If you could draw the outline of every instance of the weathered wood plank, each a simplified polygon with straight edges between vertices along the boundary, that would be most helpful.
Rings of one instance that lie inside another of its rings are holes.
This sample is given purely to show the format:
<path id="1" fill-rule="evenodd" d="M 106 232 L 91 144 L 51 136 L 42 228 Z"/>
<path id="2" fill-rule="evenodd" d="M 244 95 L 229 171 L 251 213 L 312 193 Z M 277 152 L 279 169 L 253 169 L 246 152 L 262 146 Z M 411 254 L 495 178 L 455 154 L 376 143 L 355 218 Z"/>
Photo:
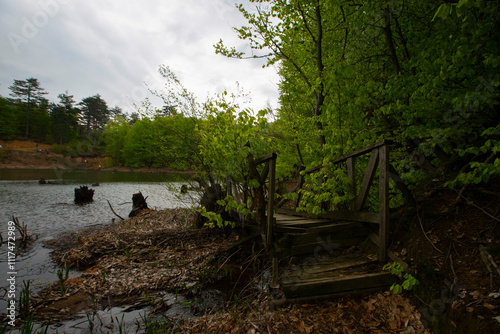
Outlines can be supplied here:
<path id="1" fill-rule="evenodd" d="M 305 219 L 308 217 L 303 217 L 293 216 L 277 213 L 275 213 L 274 217 L 275 217 L 277 221 L 295 220 L 300 219 Z M 278 209 L 275 210 L 278 211 Z"/>
<path id="2" fill-rule="evenodd" d="M 297 268 L 290 268 L 290 271 L 285 273 L 282 278 L 282 282 L 286 284 L 290 281 L 302 276 L 307 275 L 329 273 L 332 271 L 360 266 L 365 265 L 369 263 L 373 263 L 375 261 L 369 258 L 363 254 L 350 254 L 342 256 L 331 258 L 321 261 L 317 261 L 314 266 L 297 266 Z"/>
<path id="3" fill-rule="evenodd" d="M 366 240 L 366 237 L 352 237 L 354 238 L 330 239 L 326 238 L 321 242 L 316 242 L 308 244 L 304 244 L 293 246 L 288 250 L 283 250 L 284 255 L 289 251 L 289 256 L 294 256 L 313 253 L 321 250 L 321 248 L 337 249 L 338 248 L 348 247 L 360 244 Z"/>
<path id="4" fill-rule="evenodd" d="M 322 226 L 312 227 L 308 228 L 306 232 L 303 233 L 334 233 L 348 229 L 354 228 L 357 229 L 363 229 L 366 227 L 365 223 L 351 222 L 334 222 L 336 223 L 321 225 Z"/>
<path id="5" fill-rule="evenodd" d="M 353 238 L 364 237 L 365 240 L 368 236 L 371 231 L 366 227 L 355 227 L 349 226 L 349 227 L 341 229 L 334 231 L 324 231 L 320 230 L 312 233 L 308 232 L 300 234 L 288 235 L 292 247 L 307 244 L 319 243 L 323 242 L 328 239 L 335 240 L 339 240 Z"/>
<path id="6" fill-rule="evenodd" d="M 358 222 L 364 222 L 378 224 L 380 221 L 379 214 L 370 212 L 355 212 L 337 211 L 324 213 L 316 215 L 300 211 L 296 211 L 292 209 L 277 208 L 276 212 L 287 215 L 299 216 L 311 218 L 321 218 L 325 219 L 338 220 Z"/>
<path id="7" fill-rule="evenodd" d="M 276 223 L 282 226 L 288 226 L 303 227 L 308 228 L 306 227 L 321 226 L 332 222 L 331 220 L 323 219 L 305 219 L 301 220 L 298 220 L 280 221 Z"/>
<path id="8" fill-rule="evenodd" d="M 384 287 L 389 286 L 395 281 L 395 276 L 388 273 L 370 273 L 361 275 L 344 277 L 333 279 L 324 278 L 305 282 L 285 284 L 282 285 L 286 298 L 295 297 L 314 296 L 337 293 L 365 289 L 370 289 L 378 287 Z"/>
<path id="9" fill-rule="evenodd" d="M 273 230 L 276 232 L 285 233 L 304 233 L 308 230 L 306 228 L 302 228 L 291 226 L 279 225 L 277 224 L 274 228 Z"/>

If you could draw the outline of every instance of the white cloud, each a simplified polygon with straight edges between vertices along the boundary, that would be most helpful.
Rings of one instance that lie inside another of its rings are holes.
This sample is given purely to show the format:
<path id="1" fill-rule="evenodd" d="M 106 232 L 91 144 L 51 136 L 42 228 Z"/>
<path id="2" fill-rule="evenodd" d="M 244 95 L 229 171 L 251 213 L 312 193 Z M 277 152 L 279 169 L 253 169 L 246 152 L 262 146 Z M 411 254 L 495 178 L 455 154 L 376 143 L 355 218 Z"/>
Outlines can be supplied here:
<path id="1" fill-rule="evenodd" d="M 0 49 L 0 94 L 7 97 L 10 92 L 8 88 L 15 79 L 38 78 L 42 86 L 50 92 L 49 99 L 57 102 L 57 95 L 67 90 L 78 100 L 99 93 L 112 107 L 116 104 L 130 111 L 128 101 L 144 97 L 143 82 L 155 74 L 159 65 L 164 64 L 177 74 L 182 83 L 202 101 L 207 95 L 233 88 L 236 81 L 247 91 L 251 92 L 254 109 L 263 108 L 269 100 L 273 106 L 277 106 L 277 76 L 273 68 L 261 69 L 263 61 L 253 60 L 233 60 L 215 54 L 213 46 L 221 38 L 232 46 L 240 43 L 231 26 L 244 24 L 244 20 L 231 0 L 199 0 L 97 1 L 54 0 L 22 1 L 1 1 L 0 6 Z"/>

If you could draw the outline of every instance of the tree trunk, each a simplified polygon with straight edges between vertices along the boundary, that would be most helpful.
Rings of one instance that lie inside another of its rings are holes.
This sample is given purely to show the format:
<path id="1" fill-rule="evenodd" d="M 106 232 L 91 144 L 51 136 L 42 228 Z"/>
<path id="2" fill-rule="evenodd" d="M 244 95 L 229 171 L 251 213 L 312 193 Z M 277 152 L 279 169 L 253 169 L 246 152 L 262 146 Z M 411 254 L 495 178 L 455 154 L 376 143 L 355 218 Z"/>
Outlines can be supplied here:
<path id="1" fill-rule="evenodd" d="M 388 7 L 383 12 L 384 17 L 385 21 L 384 33 L 389 51 L 391 60 L 395 69 L 396 74 L 400 74 L 401 72 L 401 68 L 396 52 L 393 41 L 392 32 L 390 25 L 391 23 L 391 13 Z"/>
<path id="2" fill-rule="evenodd" d="M 316 95 L 316 103 L 314 113 L 316 120 L 316 126 L 318 133 L 320 146 L 322 149 L 326 142 L 325 137 L 322 133 L 323 127 L 322 122 L 317 118 L 321 116 L 322 111 L 321 110 L 325 100 L 324 91 L 323 76 L 324 66 L 322 56 L 322 39 L 323 35 L 322 24 L 322 19 L 320 7 L 318 2 L 315 9 L 316 17 L 317 38 L 316 39 L 316 59 L 318 74 L 318 76 L 321 80 L 318 91 Z"/>

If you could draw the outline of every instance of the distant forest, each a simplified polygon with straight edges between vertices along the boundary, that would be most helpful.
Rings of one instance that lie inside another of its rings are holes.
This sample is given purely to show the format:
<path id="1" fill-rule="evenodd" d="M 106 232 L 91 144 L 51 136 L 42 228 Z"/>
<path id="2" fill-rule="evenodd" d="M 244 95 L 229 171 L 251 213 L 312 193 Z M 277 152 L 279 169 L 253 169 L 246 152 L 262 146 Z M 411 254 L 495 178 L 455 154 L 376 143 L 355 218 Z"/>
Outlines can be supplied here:
<path id="1" fill-rule="evenodd" d="M 99 144 L 102 140 L 102 133 L 105 125 L 110 119 L 123 114 L 119 107 L 110 108 L 99 94 L 85 98 L 77 103 L 67 91 L 58 95 L 59 102 L 52 102 L 44 97 L 48 94 L 35 77 L 24 80 L 14 80 L 14 84 L 8 88 L 12 91 L 9 97 L 0 97 L 0 139 L 24 138 L 42 142 L 51 143 L 66 144 L 79 137 L 86 137 L 95 144 Z"/>
<path id="2" fill-rule="evenodd" d="M 186 150 L 179 146 L 179 138 L 172 135 L 175 127 L 175 132 L 194 132 L 194 123 L 185 121 L 183 115 L 175 115 L 174 107 L 165 107 L 161 110 L 156 111 L 154 119 L 145 118 L 141 120 L 138 112 L 128 116 L 118 107 L 110 108 L 104 99 L 98 94 L 84 98 L 78 104 L 68 92 L 58 94 L 59 102 L 52 102 L 44 97 L 47 93 L 36 77 L 23 80 L 14 80 L 9 98 L 0 96 L 0 139 L 27 139 L 54 145 L 54 152 L 68 155 L 81 156 L 109 154 L 115 164 L 136 167 L 168 166 L 177 169 L 185 169 L 190 167 L 190 153 L 183 154 Z M 167 153 L 164 145 L 160 147 L 165 141 L 169 141 L 169 147 L 177 153 Z"/>

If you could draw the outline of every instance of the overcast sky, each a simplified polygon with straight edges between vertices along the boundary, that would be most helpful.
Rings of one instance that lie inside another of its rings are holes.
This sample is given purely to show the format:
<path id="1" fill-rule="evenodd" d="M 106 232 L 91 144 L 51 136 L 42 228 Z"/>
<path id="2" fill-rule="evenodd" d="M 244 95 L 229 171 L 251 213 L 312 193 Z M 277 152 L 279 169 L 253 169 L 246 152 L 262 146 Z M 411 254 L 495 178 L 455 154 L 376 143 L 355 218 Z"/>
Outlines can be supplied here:
<path id="1" fill-rule="evenodd" d="M 269 103 L 273 108 L 277 107 L 278 79 L 275 68 L 262 68 L 263 60 L 234 60 L 215 54 L 213 46 L 222 38 L 227 45 L 245 47 L 245 42 L 239 40 L 232 28 L 246 23 L 234 4 L 243 1 L 231 0 L 92 0 L 85 1 L 69 0 L 0 0 L 0 95 L 8 98 L 14 79 L 23 80 L 32 77 L 37 78 L 43 88 L 50 93 L 47 98 L 53 102 L 58 102 L 57 95 L 66 91 L 78 102 L 83 98 L 99 94 L 107 102 L 109 107 L 119 106 L 127 112 L 134 112 L 132 102 L 138 103 L 148 96 L 144 83 L 157 87 L 160 81 L 157 72 L 158 66 L 164 64 L 174 72 L 186 88 L 195 94 L 199 102 L 203 102 L 207 96 L 227 90 L 234 91 L 236 82 L 251 95 L 253 109 L 265 108 Z"/>

